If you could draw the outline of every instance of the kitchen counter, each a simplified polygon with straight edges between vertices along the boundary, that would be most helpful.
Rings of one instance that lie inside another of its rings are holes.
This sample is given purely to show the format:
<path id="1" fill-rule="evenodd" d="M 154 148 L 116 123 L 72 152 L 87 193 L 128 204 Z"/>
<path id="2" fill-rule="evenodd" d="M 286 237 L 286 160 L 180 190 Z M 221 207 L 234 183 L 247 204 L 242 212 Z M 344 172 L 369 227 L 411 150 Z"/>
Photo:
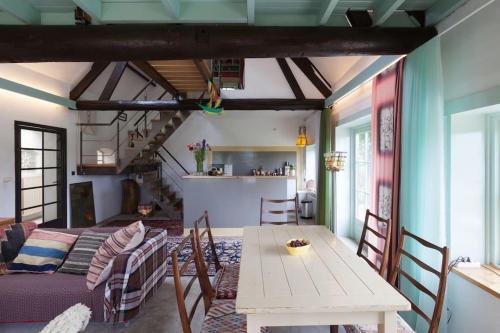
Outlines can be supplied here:
<path id="1" fill-rule="evenodd" d="M 182 178 L 187 179 L 290 179 L 295 180 L 297 176 L 202 176 L 191 175 L 187 176 L 183 176 Z"/>
<path id="2" fill-rule="evenodd" d="M 262 197 L 269 199 L 278 199 L 293 198 L 296 194 L 296 177 L 278 176 L 184 176 L 183 181 L 184 228 L 191 228 L 193 221 L 198 219 L 206 209 L 209 214 L 211 226 L 221 228 L 240 228 L 246 226 L 255 226 L 260 224 L 260 202 Z"/>

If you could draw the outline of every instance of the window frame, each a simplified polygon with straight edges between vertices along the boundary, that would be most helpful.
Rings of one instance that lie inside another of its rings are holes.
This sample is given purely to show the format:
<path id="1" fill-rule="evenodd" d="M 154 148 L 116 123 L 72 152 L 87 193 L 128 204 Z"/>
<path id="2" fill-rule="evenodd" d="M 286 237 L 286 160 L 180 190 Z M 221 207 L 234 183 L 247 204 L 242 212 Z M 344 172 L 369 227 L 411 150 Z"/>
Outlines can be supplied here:
<path id="1" fill-rule="evenodd" d="M 364 223 L 364 220 L 358 220 L 356 217 L 356 154 L 357 151 L 356 146 L 356 135 L 360 133 L 364 133 L 369 132 L 370 141 L 371 143 L 371 123 L 367 123 L 359 126 L 353 127 L 351 130 L 350 141 L 350 149 L 351 153 L 350 166 L 351 173 L 350 174 L 350 189 L 351 187 L 350 196 L 350 220 L 349 233 L 351 238 L 358 241 L 360 237 L 360 233 Z M 372 171 L 371 154 L 370 155 L 370 161 L 368 161 L 369 169 L 369 173 L 373 172 Z M 372 194 L 370 190 L 370 200 Z M 369 184 L 370 189 L 371 191 L 371 184 Z"/>
<path id="2" fill-rule="evenodd" d="M 500 114 L 496 113 L 485 116 L 486 125 L 485 168 L 485 183 L 486 189 L 485 197 L 486 201 L 485 206 L 485 263 L 500 269 L 500 205 L 497 199 L 500 198 L 500 152 L 498 151 L 500 147 Z"/>
<path id="3" fill-rule="evenodd" d="M 59 169 L 60 173 L 60 184 L 53 185 L 60 188 L 59 199 L 53 203 L 57 204 L 58 218 L 47 222 L 43 222 L 43 214 L 42 217 L 42 222 L 38 227 L 59 228 L 67 228 L 67 158 L 66 154 L 67 138 L 67 132 L 65 128 L 61 128 L 19 121 L 14 121 L 14 127 L 15 175 L 15 205 L 16 223 L 22 222 L 21 210 L 31 208 L 22 208 L 22 186 L 21 182 L 22 178 L 21 151 L 27 149 L 21 147 L 21 130 L 38 131 L 44 133 L 52 133 L 60 136 L 60 147 L 57 149 L 49 149 L 44 147 L 43 138 L 42 141 L 42 147 L 39 149 L 32 149 L 42 151 L 42 166 L 34 169 L 42 169 L 42 185 L 36 187 L 42 189 L 42 195 L 41 208 L 52 203 L 44 203 L 44 196 L 45 188 L 53 186 L 45 186 L 44 181 L 44 174 L 43 170 L 54 169 Z M 44 151 L 55 151 L 60 153 L 59 160 L 61 166 L 51 167 L 44 167 Z M 30 207 L 35 208 L 40 206 Z"/>

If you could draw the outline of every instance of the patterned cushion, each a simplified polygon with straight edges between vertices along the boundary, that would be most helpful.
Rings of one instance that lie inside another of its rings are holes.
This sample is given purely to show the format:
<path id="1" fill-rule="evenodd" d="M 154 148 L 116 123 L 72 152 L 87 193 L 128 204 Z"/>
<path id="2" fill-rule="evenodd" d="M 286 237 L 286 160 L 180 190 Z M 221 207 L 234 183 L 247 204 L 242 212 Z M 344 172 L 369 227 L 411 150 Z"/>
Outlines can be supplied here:
<path id="1" fill-rule="evenodd" d="M 37 227 L 36 223 L 32 222 L 24 222 L 4 226 L 0 227 L 0 275 L 7 273 L 7 263 L 8 263 L 16 258 L 22 246 L 33 230 Z"/>
<path id="2" fill-rule="evenodd" d="M 201 333 L 247 333 L 246 316 L 241 314 L 237 314 L 235 310 L 235 300 L 215 300 L 212 304 L 206 316 L 202 326 Z M 265 328 L 261 328 L 261 333 L 267 333 L 269 329 Z"/>
<path id="3" fill-rule="evenodd" d="M 97 286 L 108 278 L 110 274 L 113 261 L 115 257 L 119 254 L 137 246 L 141 243 L 144 238 L 145 231 L 141 221 L 139 221 L 117 231 L 106 239 L 97 251 L 91 261 L 87 276 L 87 285 L 89 290 L 93 290 Z M 135 235 L 139 233 L 139 238 Z M 142 233 L 142 240 L 140 237 Z"/>
<path id="4" fill-rule="evenodd" d="M 227 265 L 225 266 L 217 272 L 214 279 L 214 283 L 216 292 L 216 299 L 235 299 L 237 294 L 238 281 L 239 277 L 239 272 L 240 264 L 234 264 L 232 265 Z"/>
<path id="5" fill-rule="evenodd" d="M 377 325 L 345 325 L 344 327 L 347 333 L 377 333 L 378 329 Z M 400 333 L 415 333 L 415 332 L 398 314 L 397 319 L 397 332 Z"/>
<path id="6" fill-rule="evenodd" d="M 40 229 L 34 229 L 31 234 L 22 247 L 18 255 L 9 266 L 9 272 L 20 272 L 43 273 L 54 273 L 62 263 L 66 255 L 79 236 L 75 235 L 51 231 L 47 231 Z"/>
<path id="7" fill-rule="evenodd" d="M 67 258 L 58 272 L 76 274 L 87 275 L 91 260 L 101 245 L 110 235 L 109 233 L 100 233 L 89 231 L 84 231 L 79 237 L 75 245 L 69 254 Z"/>

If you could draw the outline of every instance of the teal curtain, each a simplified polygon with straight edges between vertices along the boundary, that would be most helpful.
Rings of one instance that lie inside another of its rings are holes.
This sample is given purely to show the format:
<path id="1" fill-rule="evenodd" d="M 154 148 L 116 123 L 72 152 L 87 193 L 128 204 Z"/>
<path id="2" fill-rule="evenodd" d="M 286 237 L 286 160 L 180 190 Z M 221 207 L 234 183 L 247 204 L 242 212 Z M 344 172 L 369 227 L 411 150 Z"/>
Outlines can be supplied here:
<path id="1" fill-rule="evenodd" d="M 332 187 L 331 172 L 326 170 L 323 154 L 331 151 L 332 133 L 332 113 L 331 109 L 327 108 L 322 111 L 320 123 L 319 151 L 318 162 L 319 167 L 317 197 L 317 223 L 327 226 L 331 229 L 332 203 Z"/>
<path id="2" fill-rule="evenodd" d="M 403 79 L 401 171 L 400 204 L 400 225 L 427 240 L 441 246 L 445 244 L 446 237 L 444 207 L 444 109 L 442 67 L 441 58 L 440 38 L 436 37 L 408 55 L 405 66 Z M 405 278 L 401 278 L 401 288 L 417 305 L 423 307 L 430 315 L 434 303 L 428 296 L 419 292 Z M 404 269 L 435 293 L 437 289 L 437 279 L 410 262 L 403 262 Z M 410 241 L 404 245 L 409 252 L 440 269 L 439 261 L 440 257 L 438 253 L 429 251 Z M 413 315 L 404 314 L 405 319 L 416 329 L 417 333 L 427 332 L 428 326 L 424 321 Z M 442 317 L 447 316 L 444 308 Z"/>

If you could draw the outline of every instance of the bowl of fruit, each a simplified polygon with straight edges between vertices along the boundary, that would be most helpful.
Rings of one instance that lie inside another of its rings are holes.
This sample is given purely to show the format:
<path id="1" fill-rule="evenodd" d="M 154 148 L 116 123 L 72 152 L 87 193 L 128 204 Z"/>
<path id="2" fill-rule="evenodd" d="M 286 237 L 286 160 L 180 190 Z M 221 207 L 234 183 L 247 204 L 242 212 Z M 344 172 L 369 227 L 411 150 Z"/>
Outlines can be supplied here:
<path id="1" fill-rule="evenodd" d="M 299 238 L 297 239 L 291 239 L 286 242 L 286 247 L 290 255 L 299 255 L 303 254 L 307 252 L 311 246 L 311 244 L 309 240 Z"/>

